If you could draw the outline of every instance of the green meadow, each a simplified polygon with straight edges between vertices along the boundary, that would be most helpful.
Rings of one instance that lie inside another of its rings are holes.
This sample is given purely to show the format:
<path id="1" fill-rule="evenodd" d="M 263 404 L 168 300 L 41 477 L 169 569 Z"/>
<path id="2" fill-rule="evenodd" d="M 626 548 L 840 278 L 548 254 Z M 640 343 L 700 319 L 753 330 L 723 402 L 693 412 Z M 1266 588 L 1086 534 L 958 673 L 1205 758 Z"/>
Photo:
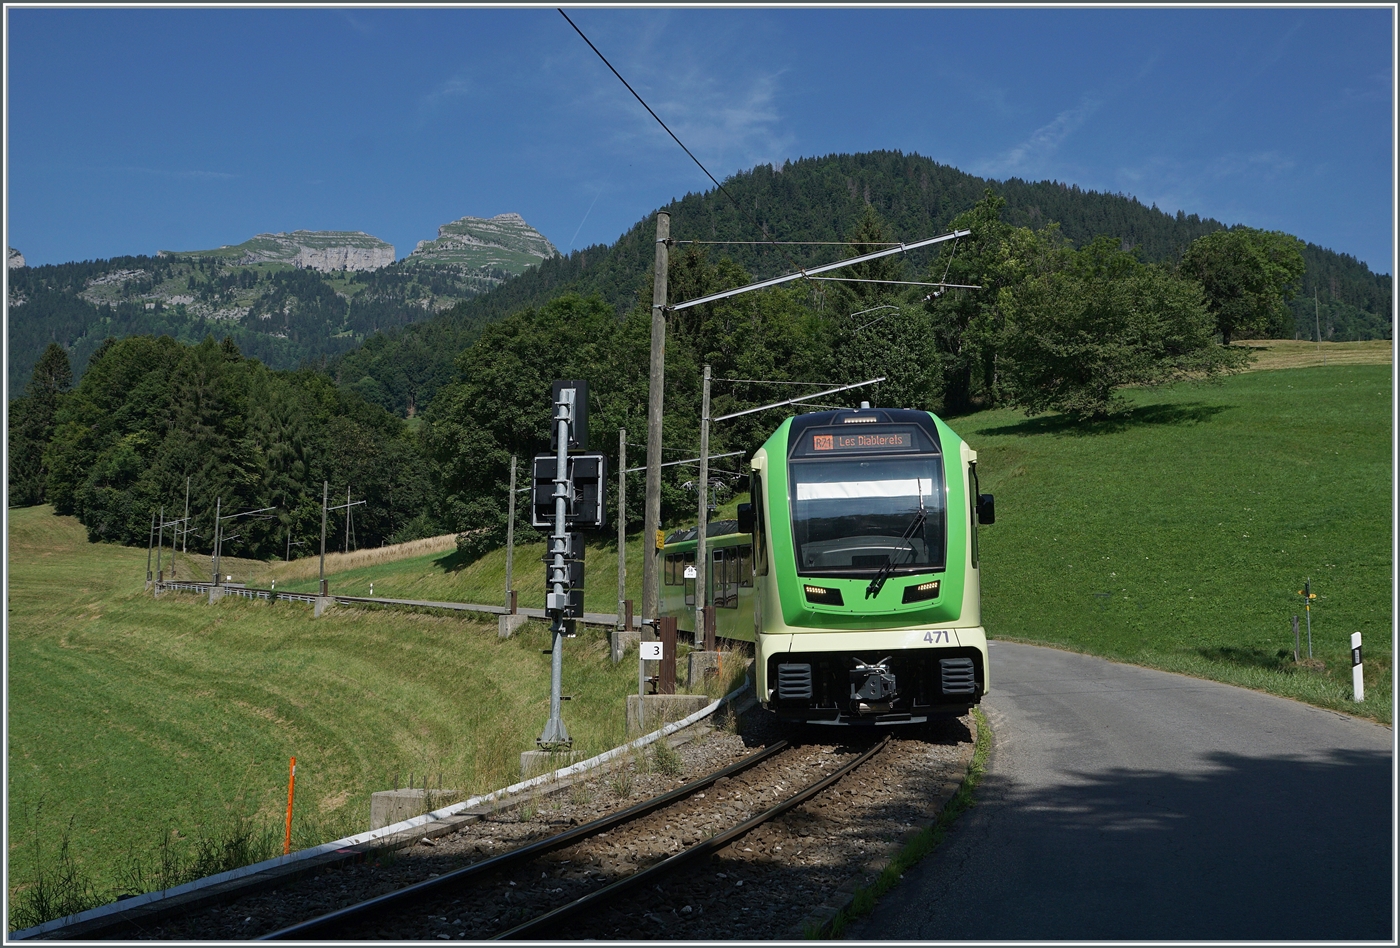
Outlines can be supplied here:
<path id="1" fill-rule="evenodd" d="M 44 507 L 9 511 L 9 858 L 11 894 L 21 891 L 66 835 L 72 858 L 103 894 L 132 888 L 132 863 L 195 849 L 243 821 L 280 848 L 289 756 L 298 757 L 294 845 L 307 845 L 366 828 L 370 791 L 423 780 L 468 792 L 494 789 L 516 779 L 519 751 L 529 749 L 548 716 L 548 632 L 539 622 L 511 640 L 498 640 L 495 619 L 417 610 L 337 608 L 315 621 L 307 605 L 170 595 L 154 601 L 143 589 L 146 551 L 86 542 L 82 527 Z M 1130 413 L 1092 426 L 994 410 L 947 420 L 978 452 L 982 489 L 996 494 L 999 520 L 981 531 L 985 625 L 993 638 L 1051 645 L 1249 687 L 1392 723 L 1391 366 L 1333 365 L 1246 373 L 1219 384 L 1133 392 Z M 501 603 L 504 595 L 504 550 L 469 563 L 445 546 L 395 560 L 393 550 L 327 559 L 332 592 L 392 597 Z M 565 719 L 580 754 L 600 751 L 623 740 L 622 696 L 635 687 L 635 666 L 609 663 L 603 633 L 594 629 L 567 643 Z M 604 534 L 588 553 L 587 609 L 611 613 L 616 597 L 616 534 Z M 287 589 L 315 589 L 316 559 L 286 564 L 225 560 L 235 579 Z M 513 568 L 522 606 L 543 604 L 542 544 L 518 546 Z M 1293 661 L 1292 615 L 1306 628 L 1300 589 L 1312 579 L 1313 660 Z M 1350 634 L 1364 636 L 1366 701 L 1351 701 Z M 627 546 L 629 596 L 639 601 L 642 546 L 634 536 Z M 207 578 L 208 558 L 180 558 L 180 577 Z"/>
<path id="2" fill-rule="evenodd" d="M 86 542 L 83 527 L 45 507 L 10 510 L 8 671 L 9 863 L 12 896 L 33 882 L 35 865 L 52 867 L 66 835 L 70 857 L 101 895 L 135 890 L 134 869 L 155 877 L 162 858 L 190 863 L 209 845 L 227 846 L 234 829 L 280 851 L 290 756 L 298 758 L 293 846 L 307 846 L 368 828 L 369 793 L 412 782 L 469 792 L 492 790 L 519 779 L 519 752 L 531 749 L 549 714 L 549 632 L 541 622 L 502 642 L 494 618 L 401 609 L 335 608 L 318 620 L 304 603 L 267 603 L 228 598 L 212 605 L 194 594 L 169 594 L 156 601 L 143 587 L 146 551 Z M 600 752 L 624 741 L 623 697 L 637 686 L 634 663 L 611 664 L 603 632 L 586 630 L 566 644 L 564 717 L 578 756 Z M 191 574 L 201 560 L 191 556 L 181 575 Z"/>
<path id="3" fill-rule="evenodd" d="M 1392 371 L 1390 365 L 1349 365 L 1246 373 L 1219 384 L 1135 392 L 1132 412 L 1119 421 L 1073 427 L 1054 417 L 1026 418 L 1014 412 L 988 412 L 949 421 L 979 452 L 982 489 L 996 494 L 998 523 L 981 531 L 985 626 L 994 638 L 1046 644 L 1249 687 L 1392 723 Z M 1350 637 L 1363 633 L 1365 702 L 1352 702 Z M 1309 577 L 1316 597 L 1312 610 L 1313 662 L 1306 661 L 1306 617 L 1300 592 Z M 1300 616 L 1304 661 L 1294 664 L 1291 616 Z"/>

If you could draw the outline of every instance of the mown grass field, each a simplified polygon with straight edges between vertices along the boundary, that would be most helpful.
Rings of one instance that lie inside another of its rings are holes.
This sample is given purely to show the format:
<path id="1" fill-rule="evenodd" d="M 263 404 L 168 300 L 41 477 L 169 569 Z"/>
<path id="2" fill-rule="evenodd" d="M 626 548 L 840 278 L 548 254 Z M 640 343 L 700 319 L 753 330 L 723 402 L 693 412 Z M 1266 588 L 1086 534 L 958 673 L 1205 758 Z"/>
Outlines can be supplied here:
<path id="1" fill-rule="evenodd" d="M 1010 411 L 981 413 L 949 422 L 979 451 L 982 488 L 997 495 L 998 522 L 983 530 L 984 621 L 993 637 L 1047 644 L 1251 687 L 1392 723 L 1392 371 L 1389 365 L 1330 366 L 1245 373 L 1217 385 L 1133 393 L 1134 410 L 1121 421 L 1078 427 L 1049 416 L 1030 420 Z M 1318 598 L 1312 610 L 1314 665 L 1293 664 L 1292 615 L 1306 628 L 1301 591 L 1308 577 Z M 1366 699 L 1359 707 L 1351 701 L 1350 634 L 1359 631 L 1364 639 Z"/>
<path id="2" fill-rule="evenodd" d="M 473 792 L 494 789 L 518 779 L 520 751 L 531 749 L 548 716 L 549 630 L 536 622 L 511 640 L 499 641 L 495 620 L 397 610 L 342 608 L 313 621 L 308 605 L 226 599 L 213 605 L 194 595 L 171 594 L 154 601 L 144 590 L 145 551 L 86 542 L 82 526 L 45 508 L 10 510 L 8 675 L 9 859 L 11 894 L 33 877 L 36 833 L 50 862 L 71 819 L 71 854 L 100 890 L 114 893 L 124 887 L 123 866 L 135 855 L 150 869 L 162 838 L 187 854 L 243 817 L 270 831 L 280 846 L 290 756 L 298 757 L 293 844 L 304 846 L 368 828 L 369 793 L 413 781 Z M 586 630 L 568 644 L 564 667 L 565 717 L 577 754 L 589 755 L 624 740 L 623 696 L 637 687 L 634 663 L 610 663 L 604 633 Z"/>
<path id="3" fill-rule="evenodd" d="M 1242 340 L 1235 342 L 1236 346 L 1249 349 L 1254 358 L 1248 370 L 1253 371 L 1320 366 L 1367 365 L 1391 365 L 1393 361 L 1393 342 L 1389 340 L 1377 340 L 1317 343 L 1304 340 Z"/>

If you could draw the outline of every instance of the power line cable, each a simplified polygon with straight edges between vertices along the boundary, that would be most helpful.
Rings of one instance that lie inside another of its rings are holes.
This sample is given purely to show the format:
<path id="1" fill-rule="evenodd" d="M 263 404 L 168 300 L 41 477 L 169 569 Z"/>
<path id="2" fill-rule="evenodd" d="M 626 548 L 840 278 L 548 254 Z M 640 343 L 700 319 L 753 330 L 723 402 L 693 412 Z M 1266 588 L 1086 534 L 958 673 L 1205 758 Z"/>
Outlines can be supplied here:
<path id="1" fill-rule="evenodd" d="M 557 8 L 561 15 L 627 89 L 712 182 L 734 205 L 740 212 L 750 217 L 767 239 L 767 243 L 776 245 L 762 223 L 745 209 L 704 166 L 620 74 L 574 22 L 567 15 L 561 8 Z M 801 269 L 781 248 L 780 251 L 793 269 Z"/>

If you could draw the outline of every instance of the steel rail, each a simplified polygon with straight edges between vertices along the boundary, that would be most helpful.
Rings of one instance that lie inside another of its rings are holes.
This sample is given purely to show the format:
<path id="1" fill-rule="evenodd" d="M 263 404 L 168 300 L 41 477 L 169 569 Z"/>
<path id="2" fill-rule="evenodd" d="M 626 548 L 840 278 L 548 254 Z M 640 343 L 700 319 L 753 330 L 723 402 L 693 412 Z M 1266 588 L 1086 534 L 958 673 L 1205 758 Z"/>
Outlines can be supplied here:
<path id="1" fill-rule="evenodd" d="M 304 939 L 310 937 L 325 937 L 325 933 L 365 916 L 386 909 L 394 910 L 447 891 L 477 876 L 512 866 L 574 843 L 650 813 L 726 777 L 750 768 L 787 748 L 788 741 L 780 740 L 758 752 L 704 777 L 622 811 L 468 866 L 261 936 L 258 940 Z"/>
<path id="2" fill-rule="evenodd" d="M 650 867 L 497 935 L 491 940 L 502 940 L 526 937 L 541 938 L 543 932 L 583 910 L 593 907 L 636 886 L 649 882 L 685 864 L 712 854 L 761 824 L 808 800 L 857 768 L 887 746 L 891 738 L 887 734 L 881 741 L 853 761 L 762 813 L 749 819 L 726 831 L 680 852 Z"/>

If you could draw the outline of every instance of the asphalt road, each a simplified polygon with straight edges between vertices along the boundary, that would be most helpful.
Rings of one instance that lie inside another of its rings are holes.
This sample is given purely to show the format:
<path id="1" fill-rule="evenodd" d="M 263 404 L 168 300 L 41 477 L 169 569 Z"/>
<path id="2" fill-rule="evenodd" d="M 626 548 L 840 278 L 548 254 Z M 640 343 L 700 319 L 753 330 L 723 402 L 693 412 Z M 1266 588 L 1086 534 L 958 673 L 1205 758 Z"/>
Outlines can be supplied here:
<path id="1" fill-rule="evenodd" d="M 939 848 L 884 896 L 871 915 L 848 927 L 845 938 L 868 940 L 1278 940 L 1393 939 L 1393 732 L 1385 727 L 1247 690 L 1044 648 L 997 643 L 991 652 L 993 691 L 983 703 L 995 735 L 992 758 L 972 809 L 965 813 Z"/>

